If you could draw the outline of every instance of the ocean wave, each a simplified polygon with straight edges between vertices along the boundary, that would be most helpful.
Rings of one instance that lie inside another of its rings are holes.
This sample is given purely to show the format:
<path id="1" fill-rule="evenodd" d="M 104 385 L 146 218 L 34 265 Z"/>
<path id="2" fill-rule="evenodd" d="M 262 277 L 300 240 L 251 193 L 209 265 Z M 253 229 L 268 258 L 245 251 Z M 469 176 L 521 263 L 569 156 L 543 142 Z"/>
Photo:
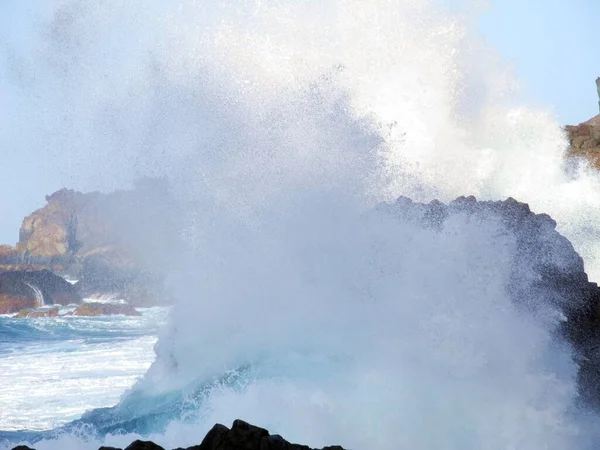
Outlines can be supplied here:
<path id="1" fill-rule="evenodd" d="M 147 369 L 155 357 L 154 348 L 158 331 L 168 319 L 168 308 L 151 308 L 143 311 L 141 317 L 77 317 L 26 319 L 0 318 L 0 382 L 4 387 L 0 392 L 0 430 L 49 430 L 79 418 L 85 411 L 104 406 L 111 406 L 118 402 L 123 392 L 130 388 Z M 13 432 L 5 436 L 16 438 L 24 435 Z"/>
<path id="2" fill-rule="evenodd" d="M 139 256 L 150 262 L 167 262 L 176 304 L 156 346 L 156 361 L 139 381 L 108 409 L 97 409 L 46 435 L 21 434 L 24 440 L 36 439 L 40 450 L 81 446 L 81 441 L 115 443 L 125 434 L 158 435 L 155 441 L 174 448 L 185 444 L 215 422 L 229 423 L 239 417 L 314 447 L 336 442 L 350 448 L 394 449 L 580 449 L 596 436 L 577 408 L 577 364 L 572 350 L 557 337 L 562 314 L 537 290 L 517 306 L 510 296 L 516 241 L 499 220 L 473 220 L 455 213 L 437 230 L 402 221 L 364 218 L 378 202 L 406 195 L 418 201 L 449 200 L 463 194 L 491 200 L 514 197 L 555 218 L 559 229 L 582 255 L 592 279 L 600 275 L 600 179 L 581 166 L 570 175 L 563 170 L 566 135 L 550 113 L 521 106 L 513 94 L 513 80 L 476 35 L 467 16 L 449 13 L 433 0 L 236 1 L 118 2 L 67 3 L 56 0 L 44 7 L 47 20 L 32 20 L 32 66 L 18 69 L 36 81 L 23 90 L 23 109 L 10 116 L 40 118 L 38 142 L 51 142 L 61 151 L 47 152 L 57 172 L 92 189 L 114 189 L 140 174 L 167 177 L 180 204 L 182 229 L 171 246 L 146 245 Z M 28 361 L 53 368 L 67 352 L 44 353 L 34 342 L 73 337 L 102 368 L 87 383 L 102 382 L 103 371 L 133 364 L 138 369 L 153 359 L 149 343 L 125 318 L 87 320 L 57 319 L 53 326 L 33 321 L 18 325 L 4 318 L 6 334 L 18 335 L 38 353 Z M 21 136 L 24 124 L 8 122 L 6 128 Z M 145 343 L 143 357 L 136 356 L 131 342 Z M 83 387 L 60 380 L 74 395 Z M 533 266 L 518 276 L 539 277 Z M 36 409 L 35 403 L 22 406 L 25 415 Z M 119 364 L 112 362 L 111 350 L 119 353 Z M 34 376 L 21 390 L 38 383 Z M 6 419 L 21 420 L 15 410 Z"/>

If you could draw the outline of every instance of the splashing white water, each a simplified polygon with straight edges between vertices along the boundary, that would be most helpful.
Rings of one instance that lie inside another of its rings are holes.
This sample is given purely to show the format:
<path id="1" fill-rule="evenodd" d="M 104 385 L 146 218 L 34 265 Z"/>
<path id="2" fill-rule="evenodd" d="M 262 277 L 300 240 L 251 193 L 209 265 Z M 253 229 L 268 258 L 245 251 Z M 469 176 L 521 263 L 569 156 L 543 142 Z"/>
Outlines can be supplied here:
<path id="1" fill-rule="evenodd" d="M 34 293 L 35 297 L 36 295 L 36 300 L 38 304 L 38 306 L 42 307 L 46 305 L 45 304 L 44 297 L 42 292 L 39 288 L 28 282 L 24 283 L 31 288 Z"/>
<path id="2" fill-rule="evenodd" d="M 439 234 L 400 224 L 378 223 L 368 233 L 356 216 L 376 202 L 404 194 L 418 200 L 468 195 L 496 199 L 511 196 L 530 203 L 534 211 L 550 213 L 583 256 L 594 279 L 600 276 L 598 224 L 600 219 L 598 178 L 582 170 L 570 177 L 563 172 L 564 134 L 549 114 L 515 105 L 512 79 L 460 18 L 443 12 L 434 2 L 411 0 L 266 1 L 139 3 L 114 0 L 84 5 L 62 2 L 52 16 L 51 32 L 41 55 L 49 56 L 50 77 L 33 88 L 30 107 L 45 101 L 46 132 L 51 146 L 65 152 L 70 179 L 109 188 L 137 174 L 166 175 L 187 207 L 189 254 L 181 255 L 179 301 L 170 330 L 161 340 L 157 362 L 137 389 L 149 396 L 210 378 L 245 361 L 260 365 L 262 372 L 242 390 L 224 389 L 211 396 L 200 417 L 200 431 L 216 420 L 227 422 L 238 415 L 271 427 L 291 439 L 321 446 L 336 441 L 354 448 L 575 448 L 582 429 L 569 414 L 574 397 L 573 366 L 566 351 L 551 340 L 554 323 L 516 311 L 505 292 L 514 242 L 498 236 L 497 223 L 473 224 L 458 216 Z M 177 422 L 160 439 L 175 446 L 192 433 Z M 78 167 L 85 180 L 71 170 Z"/>
<path id="3" fill-rule="evenodd" d="M 431 1 L 341 0 L 296 2 L 243 0 L 223 3 L 185 0 L 172 4 L 113 1 L 85 5 L 58 0 L 37 14 L 50 21 L 42 42 L 8 66 L 24 90 L 15 107 L 40 117 L 36 138 L 45 141 L 32 164 L 54 166 L 66 182 L 86 188 L 115 188 L 137 175 L 168 175 L 189 193 L 208 189 L 234 208 L 281 194 L 282 181 L 327 186 L 346 173 L 346 189 L 364 198 L 365 186 L 352 180 L 370 175 L 369 200 L 393 199 L 402 193 L 417 200 L 448 200 L 461 194 L 494 199 L 512 196 L 552 215 L 585 259 L 591 278 L 599 278 L 598 218 L 597 177 L 581 171 L 575 176 L 566 176 L 562 167 L 566 140 L 561 128 L 550 115 L 518 105 L 510 72 L 467 26 L 471 23 L 444 11 Z M 23 142 L 18 126 L 6 127 L 14 142 Z M 375 148 L 383 159 L 363 158 Z"/>

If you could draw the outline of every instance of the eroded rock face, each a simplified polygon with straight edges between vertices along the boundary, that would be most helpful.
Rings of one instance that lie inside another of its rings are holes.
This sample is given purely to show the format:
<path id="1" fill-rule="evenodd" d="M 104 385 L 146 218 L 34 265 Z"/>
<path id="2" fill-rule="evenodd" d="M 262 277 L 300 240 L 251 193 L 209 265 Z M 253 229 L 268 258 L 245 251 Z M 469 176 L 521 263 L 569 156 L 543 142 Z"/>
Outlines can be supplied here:
<path id="1" fill-rule="evenodd" d="M 267 430 L 247 423 L 241 420 L 235 420 L 230 430 L 225 425 L 217 424 L 209 431 L 202 442 L 199 446 L 191 447 L 196 450 L 240 450 L 245 449 L 268 450 L 314 450 L 309 447 L 303 445 L 290 443 L 278 435 L 270 435 Z M 328 446 L 321 450 L 344 450 L 341 446 Z"/>
<path id="2" fill-rule="evenodd" d="M 34 308 L 46 305 L 61 305 L 76 304 L 81 302 L 81 297 L 73 285 L 48 270 L 40 271 L 14 271 L 0 272 L 0 314 L 9 314 L 17 312 L 23 309 Z"/>
<path id="3" fill-rule="evenodd" d="M 566 126 L 566 129 L 570 143 L 570 147 L 568 153 L 569 156 L 574 157 L 583 158 L 589 161 L 590 165 L 600 170 L 600 115 L 576 126 Z"/>

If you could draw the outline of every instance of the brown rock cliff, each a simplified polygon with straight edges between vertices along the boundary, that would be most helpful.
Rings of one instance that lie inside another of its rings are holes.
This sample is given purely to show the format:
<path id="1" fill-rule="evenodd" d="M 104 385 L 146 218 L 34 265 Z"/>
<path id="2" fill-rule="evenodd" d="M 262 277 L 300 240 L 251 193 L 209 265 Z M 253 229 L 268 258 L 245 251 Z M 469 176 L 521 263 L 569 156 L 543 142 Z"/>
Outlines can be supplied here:
<path id="1" fill-rule="evenodd" d="M 577 158 L 583 158 L 589 161 L 590 165 L 600 171 L 600 114 L 591 119 L 578 125 L 574 126 L 569 125 L 565 127 L 567 132 L 570 144 L 567 154 L 567 156 Z"/>

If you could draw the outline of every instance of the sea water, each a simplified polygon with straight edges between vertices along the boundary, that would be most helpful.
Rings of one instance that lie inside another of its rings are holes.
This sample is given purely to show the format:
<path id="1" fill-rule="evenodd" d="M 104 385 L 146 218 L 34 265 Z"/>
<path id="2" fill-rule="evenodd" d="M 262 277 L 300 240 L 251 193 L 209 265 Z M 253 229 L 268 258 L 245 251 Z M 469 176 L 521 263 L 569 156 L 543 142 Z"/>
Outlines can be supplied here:
<path id="1" fill-rule="evenodd" d="M 144 308 L 140 317 L 110 316 L 100 317 L 69 317 L 25 319 L 0 316 L 0 431 L 28 430 L 33 431 L 49 430 L 78 418 L 87 410 L 113 405 L 146 371 L 154 359 L 154 350 L 159 326 L 166 321 L 167 308 Z"/>

